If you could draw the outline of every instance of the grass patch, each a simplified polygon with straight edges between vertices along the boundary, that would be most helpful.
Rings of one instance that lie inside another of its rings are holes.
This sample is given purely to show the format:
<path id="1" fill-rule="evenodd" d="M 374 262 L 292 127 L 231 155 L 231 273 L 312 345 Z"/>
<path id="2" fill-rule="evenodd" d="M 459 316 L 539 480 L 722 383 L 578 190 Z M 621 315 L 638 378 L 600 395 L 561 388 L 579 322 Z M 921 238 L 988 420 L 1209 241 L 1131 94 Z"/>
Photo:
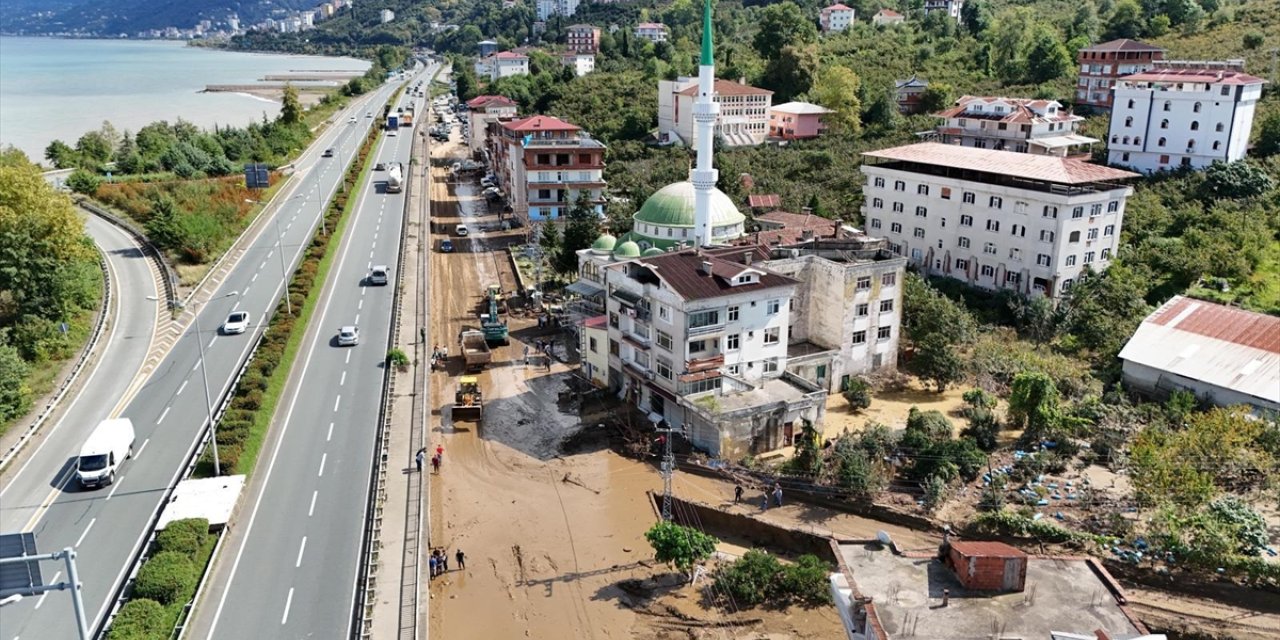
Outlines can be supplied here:
<path id="1" fill-rule="evenodd" d="M 1238 304 L 1255 311 L 1271 314 L 1280 314 L 1280 243 L 1273 242 L 1265 249 L 1262 257 L 1253 273 L 1243 282 L 1233 283 L 1233 289 L 1224 292 L 1212 287 L 1198 286 L 1191 288 L 1188 293 L 1196 297 L 1226 304 Z"/>

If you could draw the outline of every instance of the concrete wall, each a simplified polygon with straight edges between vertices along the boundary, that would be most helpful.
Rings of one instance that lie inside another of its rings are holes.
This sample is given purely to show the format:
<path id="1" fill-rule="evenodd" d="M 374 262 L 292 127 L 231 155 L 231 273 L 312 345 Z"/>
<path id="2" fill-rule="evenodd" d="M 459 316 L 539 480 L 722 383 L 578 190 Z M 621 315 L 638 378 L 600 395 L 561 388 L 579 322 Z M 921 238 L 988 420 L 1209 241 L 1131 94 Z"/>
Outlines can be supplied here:
<path id="1" fill-rule="evenodd" d="M 678 524 L 697 528 L 712 535 L 744 538 L 756 546 L 783 549 L 798 554 L 812 554 L 835 565 L 838 561 L 833 551 L 829 538 L 800 531 L 790 530 L 757 520 L 749 516 L 722 511 L 711 506 L 672 497 L 672 519 Z M 660 509 L 662 502 L 661 494 L 649 493 L 656 507 Z"/>

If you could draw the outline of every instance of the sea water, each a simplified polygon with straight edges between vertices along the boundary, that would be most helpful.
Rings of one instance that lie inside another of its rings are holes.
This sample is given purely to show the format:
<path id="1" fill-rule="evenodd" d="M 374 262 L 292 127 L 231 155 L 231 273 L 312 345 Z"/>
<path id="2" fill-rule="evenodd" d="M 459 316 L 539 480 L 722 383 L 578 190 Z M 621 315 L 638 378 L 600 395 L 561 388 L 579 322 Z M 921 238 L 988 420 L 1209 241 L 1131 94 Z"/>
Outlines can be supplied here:
<path id="1" fill-rule="evenodd" d="M 277 101 L 240 93 L 201 93 L 206 84 L 252 84 L 266 75 L 309 70 L 367 70 L 369 62 L 348 58 L 231 52 L 187 46 L 183 42 L 0 37 L 0 146 L 14 145 L 34 160 L 44 163 L 44 148 L 57 138 L 72 146 L 83 133 L 100 128 L 108 120 L 120 131 L 136 132 L 140 127 L 158 120 L 175 121 L 180 118 L 206 129 L 218 125 L 243 125 L 263 117 L 274 118 L 280 110 Z"/>

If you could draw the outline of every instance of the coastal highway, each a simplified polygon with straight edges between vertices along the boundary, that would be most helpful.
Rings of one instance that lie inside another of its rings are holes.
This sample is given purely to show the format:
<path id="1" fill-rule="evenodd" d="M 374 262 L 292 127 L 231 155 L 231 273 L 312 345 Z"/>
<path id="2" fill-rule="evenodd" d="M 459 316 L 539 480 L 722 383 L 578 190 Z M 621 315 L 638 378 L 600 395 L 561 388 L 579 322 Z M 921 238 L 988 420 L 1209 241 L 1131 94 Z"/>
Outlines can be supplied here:
<path id="1" fill-rule="evenodd" d="M 281 404 L 283 412 L 277 416 L 278 439 L 264 447 L 264 455 L 223 557 L 192 623 L 190 637 L 227 639 L 266 638 L 338 638 L 347 636 L 351 627 L 365 513 L 377 431 L 401 231 L 406 194 L 385 192 L 386 172 L 371 172 L 367 177 L 337 253 Z M 403 127 L 396 137 L 383 137 L 371 160 L 409 166 L 413 129 Z M 336 331 L 341 325 L 356 325 L 361 332 L 358 346 L 337 346 Z M 372 265 L 388 265 L 391 269 L 388 286 L 370 286 L 364 279 Z M 433 64 L 411 81 L 428 83 L 437 66 Z M 418 114 L 425 114 L 421 100 L 405 94 L 398 107 L 416 99 Z"/>
<path id="2" fill-rule="evenodd" d="M 366 111 L 378 115 L 397 85 L 387 84 L 353 102 L 297 161 L 295 183 L 277 196 L 281 204 L 272 210 L 283 240 L 278 244 L 275 221 L 265 223 L 200 312 L 200 334 L 192 324 L 133 398 L 121 410 L 110 413 L 132 419 L 136 431 L 135 456 L 123 465 L 114 485 L 91 491 L 82 490 L 71 477 L 78 446 L 44 447 L 55 460 L 61 455 L 61 471 L 31 464 L 14 479 L 14 495 L 5 494 L 5 504 L 35 505 L 35 512 L 19 509 L 0 513 L 0 531 L 33 531 L 41 553 L 74 546 L 90 628 L 99 628 L 108 612 L 116 586 L 124 580 L 132 558 L 146 540 L 152 518 L 168 488 L 177 481 L 207 419 L 197 340 L 204 343 L 210 392 L 215 402 L 228 390 L 239 367 L 284 291 L 279 252 L 283 252 L 290 273 L 309 242 L 326 200 L 339 187 L 343 163 L 351 162 L 367 131 L 379 118 L 364 118 Z M 63 640 L 77 637 L 68 595 L 54 592 L 47 598 L 29 598 L 5 606 L 0 617 L 0 640 Z M 218 328 L 232 309 L 251 313 L 250 329 L 245 335 L 219 336 Z M 24 474 L 32 474 L 45 484 L 39 492 L 19 494 L 18 486 L 31 487 Z M 59 568 L 50 563 L 43 568 L 50 579 Z M 322 158 L 321 151 L 333 147 L 338 157 Z M 358 116 L 355 124 L 346 123 L 350 115 Z M 130 304 L 143 304 L 131 295 Z M 146 308 L 154 313 L 156 302 Z"/>

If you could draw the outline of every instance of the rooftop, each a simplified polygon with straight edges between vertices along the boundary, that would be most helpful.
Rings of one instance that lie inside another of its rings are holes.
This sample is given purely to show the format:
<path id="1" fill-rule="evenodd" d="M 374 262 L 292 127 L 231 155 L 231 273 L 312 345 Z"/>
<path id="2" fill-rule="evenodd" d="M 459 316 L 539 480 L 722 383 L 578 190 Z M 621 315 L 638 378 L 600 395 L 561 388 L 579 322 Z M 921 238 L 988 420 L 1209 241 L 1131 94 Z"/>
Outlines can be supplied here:
<path id="1" fill-rule="evenodd" d="M 504 51 L 493 54 L 491 57 L 499 60 L 527 60 L 528 56 L 512 51 Z"/>
<path id="2" fill-rule="evenodd" d="M 467 107 L 474 109 L 495 106 L 503 107 L 508 106 L 519 106 L 515 102 L 505 96 L 497 95 L 482 95 L 474 98 L 466 102 Z"/>
<path id="3" fill-rule="evenodd" d="M 1207 67 L 1199 67 L 1189 66 L 1180 68 L 1154 68 L 1148 71 L 1122 77 L 1121 80 L 1129 82 L 1186 83 L 1196 83 L 1238 85 L 1246 85 L 1265 84 L 1266 80 L 1237 70 Z"/>
<path id="4" fill-rule="evenodd" d="M 867 157 L 956 169 L 963 169 L 1057 184 L 1074 185 L 1137 178 L 1139 174 L 1068 158 L 975 148 L 931 142 L 924 142 L 863 153 Z"/>
<path id="5" fill-rule="evenodd" d="M 819 105 L 811 103 L 794 101 L 771 107 L 773 111 L 800 115 L 807 114 L 819 114 L 817 115 L 832 113 L 833 111 Z"/>
<path id="6" fill-rule="evenodd" d="M 598 30 L 599 28 L 589 24 L 575 24 L 568 27 L 567 26 L 567 30 Z"/>
<path id="7" fill-rule="evenodd" d="M 984 96 L 963 96 L 957 100 L 954 106 L 933 114 L 941 118 L 977 118 L 1006 123 L 1045 123 L 1082 121 L 1083 117 L 1073 115 L 1062 107 L 1058 101 Z"/>
<path id="8" fill-rule="evenodd" d="M 1163 51 L 1165 49 L 1139 41 L 1130 39 L 1117 39 L 1080 49 L 1081 52 L 1122 51 Z"/>
<path id="9" fill-rule="evenodd" d="M 843 4 L 838 3 L 825 7 L 821 12 L 828 12 L 842 10 L 851 10 L 851 8 Z"/>
<path id="10" fill-rule="evenodd" d="M 772 91 L 728 80 L 720 79 L 716 79 L 714 85 L 714 94 L 720 96 L 755 95 L 773 95 Z M 681 95 L 692 96 L 697 94 L 698 88 L 697 83 L 694 82 L 689 86 L 677 92 Z"/>
<path id="11" fill-rule="evenodd" d="M 1176 295 L 1146 318 L 1118 355 L 1122 359 L 1280 404 L 1280 318 Z"/>
<path id="12" fill-rule="evenodd" d="M 580 127 L 551 116 L 537 115 L 521 119 L 516 119 L 500 124 L 505 128 L 511 131 L 520 132 L 554 131 L 581 131 Z"/>
<path id="13" fill-rule="evenodd" d="M 748 195 L 748 205 L 752 208 L 776 208 L 782 205 L 780 195 L 776 194 L 762 194 L 758 195 Z"/>
<path id="14" fill-rule="evenodd" d="M 760 386 L 751 390 L 732 393 L 726 393 L 716 396 L 717 406 L 715 413 L 728 413 L 784 403 L 789 404 L 798 403 L 806 400 L 806 391 L 780 378 L 766 378 Z"/>
<path id="15" fill-rule="evenodd" d="M 639 23 L 636 28 L 638 29 L 655 30 L 660 29 L 664 30 L 667 29 L 666 25 L 662 23 L 648 22 Z"/>
<path id="16" fill-rule="evenodd" d="M 899 89 L 906 88 L 911 88 L 915 87 L 922 88 L 929 86 L 927 82 L 919 79 L 914 74 L 911 78 L 904 80 L 895 80 L 895 88 Z"/>
<path id="17" fill-rule="evenodd" d="M 854 593 L 872 599 L 875 620 L 883 629 L 886 640 L 912 637 L 957 640 L 987 640 L 997 633 L 1003 638 L 1048 639 L 1054 631 L 1089 633 L 1102 628 L 1113 638 L 1126 638 L 1146 633 L 1119 603 L 1100 575 L 1083 558 L 1028 558 L 1025 591 L 993 595 L 989 592 L 973 592 L 964 588 L 951 569 L 936 559 L 901 556 L 883 548 L 859 543 L 840 545 L 843 564 L 849 568 Z M 943 590 L 950 592 L 947 606 L 942 605 Z"/>
<path id="18" fill-rule="evenodd" d="M 756 283 L 733 285 L 731 280 L 749 267 L 744 264 L 708 254 L 702 254 L 694 250 L 683 250 L 649 258 L 642 258 L 634 263 L 647 269 L 684 299 L 689 301 L 716 298 L 716 297 L 764 291 L 770 289 L 796 285 L 797 281 L 791 278 L 756 268 L 751 268 L 761 274 Z M 711 263 L 711 275 L 704 273 L 702 267 L 703 261 Z"/>
<path id="19" fill-rule="evenodd" d="M 902 14 L 899 13 L 890 9 L 885 8 L 880 10 L 875 15 L 879 16 L 888 17 L 902 17 Z"/>

